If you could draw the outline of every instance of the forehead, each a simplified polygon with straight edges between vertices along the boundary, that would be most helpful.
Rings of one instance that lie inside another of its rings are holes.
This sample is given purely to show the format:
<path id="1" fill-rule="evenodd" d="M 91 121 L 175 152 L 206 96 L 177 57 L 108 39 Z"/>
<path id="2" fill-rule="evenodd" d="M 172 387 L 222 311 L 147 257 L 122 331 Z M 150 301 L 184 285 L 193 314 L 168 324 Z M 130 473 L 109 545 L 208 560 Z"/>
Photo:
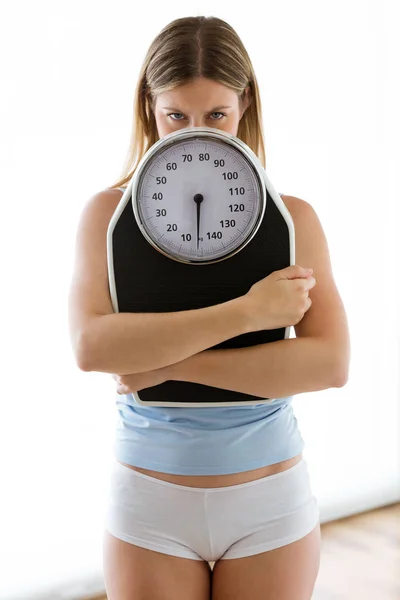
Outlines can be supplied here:
<path id="1" fill-rule="evenodd" d="M 217 82 L 201 78 L 192 82 L 181 85 L 171 90 L 159 94 L 157 98 L 157 104 L 162 107 L 180 107 L 209 109 L 213 109 L 217 106 L 235 106 L 239 100 L 235 91 Z"/>

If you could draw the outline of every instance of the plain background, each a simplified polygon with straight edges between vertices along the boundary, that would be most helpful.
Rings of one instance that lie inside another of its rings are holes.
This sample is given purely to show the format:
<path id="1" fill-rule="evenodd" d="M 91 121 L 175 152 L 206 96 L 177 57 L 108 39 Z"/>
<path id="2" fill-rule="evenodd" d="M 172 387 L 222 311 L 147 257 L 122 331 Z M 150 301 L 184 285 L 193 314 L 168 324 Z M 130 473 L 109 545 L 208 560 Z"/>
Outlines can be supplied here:
<path id="1" fill-rule="evenodd" d="M 140 4 L 126 1 L 40 1 L 0 2 L 0 45 L 1 297 L 0 461 L 1 476 L 0 527 L 0 599 L 73 598 L 102 588 L 101 543 L 116 420 L 115 383 L 107 374 L 79 372 L 72 354 L 67 325 L 67 304 L 77 223 L 87 198 L 117 181 L 125 157 L 131 129 L 134 88 L 146 50 L 159 30 L 175 18 L 193 15 L 217 16 L 229 22 L 238 32 L 250 54 L 261 89 L 268 176 L 277 191 L 307 200 L 318 213 L 328 240 L 335 279 L 348 315 L 352 345 L 350 379 L 345 387 L 296 396 L 293 405 L 306 446 L 304 451 L 323 521 L 399 500 L 399 326 L 400 304 L 399 281 L 399 71 L 398 2 L 380 0 L 245 2 L 184 2 Z"/>

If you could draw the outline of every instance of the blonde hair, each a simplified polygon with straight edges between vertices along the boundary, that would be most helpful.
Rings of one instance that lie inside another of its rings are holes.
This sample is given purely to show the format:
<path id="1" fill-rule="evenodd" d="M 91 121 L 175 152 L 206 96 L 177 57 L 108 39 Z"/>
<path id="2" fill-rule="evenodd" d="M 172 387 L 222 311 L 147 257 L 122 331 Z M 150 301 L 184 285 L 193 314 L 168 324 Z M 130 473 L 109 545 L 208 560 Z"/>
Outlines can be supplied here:
<path id="1" fill-rule="evenodd" d="M 201 76 L 220 83 L 237 92 L 239 101 L 243 100 L 245 87 L 249 87 L 250 104 L 239 122 L 237 136 L 253 150 L 265 169 L 265 151 L 263 133 L 261 103 L 258 84 L 249 55 L 235 30 L 227 22 L 215 17 L 196 16 L 176 19 L 163 28 L 150 45 L 141 68 L 135 92 L 132 131 L 127 157 L 118 182 L 110 187 L 115 188 L 123 186 L 129 182 L 144 154 L 159 139 L 157 127 L 153 111 L 157 95 Z"/>

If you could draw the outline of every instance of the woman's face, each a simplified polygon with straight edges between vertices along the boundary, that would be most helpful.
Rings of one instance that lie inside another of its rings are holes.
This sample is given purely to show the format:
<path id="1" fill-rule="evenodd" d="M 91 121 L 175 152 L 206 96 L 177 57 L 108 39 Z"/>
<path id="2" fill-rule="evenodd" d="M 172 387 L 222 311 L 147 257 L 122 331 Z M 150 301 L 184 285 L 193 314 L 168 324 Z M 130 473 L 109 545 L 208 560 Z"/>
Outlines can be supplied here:
<path id="1" fill-rule="evenodd" d="M 236 136 L 240 119 L 248 105 L 247 95 L 245 103 L 241 103 L 235 91 L 215 81 L 198 76 L 194 81 L 179 86 L 172 90 L 157 95 L 154 111 L 158 132 L 160 139 L 172 132 L 190 127 L 211 127 L 223 130 Z M 250 89 L 246 88 L 246 95 Z"/>

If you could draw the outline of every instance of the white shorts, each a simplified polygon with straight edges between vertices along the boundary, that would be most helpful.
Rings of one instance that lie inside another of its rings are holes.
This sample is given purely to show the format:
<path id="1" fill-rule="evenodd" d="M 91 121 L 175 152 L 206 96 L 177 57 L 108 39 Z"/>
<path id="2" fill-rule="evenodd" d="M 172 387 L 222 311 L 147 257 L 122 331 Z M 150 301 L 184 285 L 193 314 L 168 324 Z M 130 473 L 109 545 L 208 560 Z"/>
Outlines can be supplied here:
<path id="1" fill-rule="evenodd" d="M 215 488 L 198 488 L 174 484 L 132 470 L 115 460 L 111 474 L 109 496 L 104 526 L 115 537 L 141 547 L 175 556 L 197 560 L 213 561 L 243 557 L 263 552 L 289 544 L 307 535 L 319 522 L 319 511 L 316 500 L 311 491 L 307 464 L 303 456 L 300 461 L 285 471 L 242 484 Z"/>

